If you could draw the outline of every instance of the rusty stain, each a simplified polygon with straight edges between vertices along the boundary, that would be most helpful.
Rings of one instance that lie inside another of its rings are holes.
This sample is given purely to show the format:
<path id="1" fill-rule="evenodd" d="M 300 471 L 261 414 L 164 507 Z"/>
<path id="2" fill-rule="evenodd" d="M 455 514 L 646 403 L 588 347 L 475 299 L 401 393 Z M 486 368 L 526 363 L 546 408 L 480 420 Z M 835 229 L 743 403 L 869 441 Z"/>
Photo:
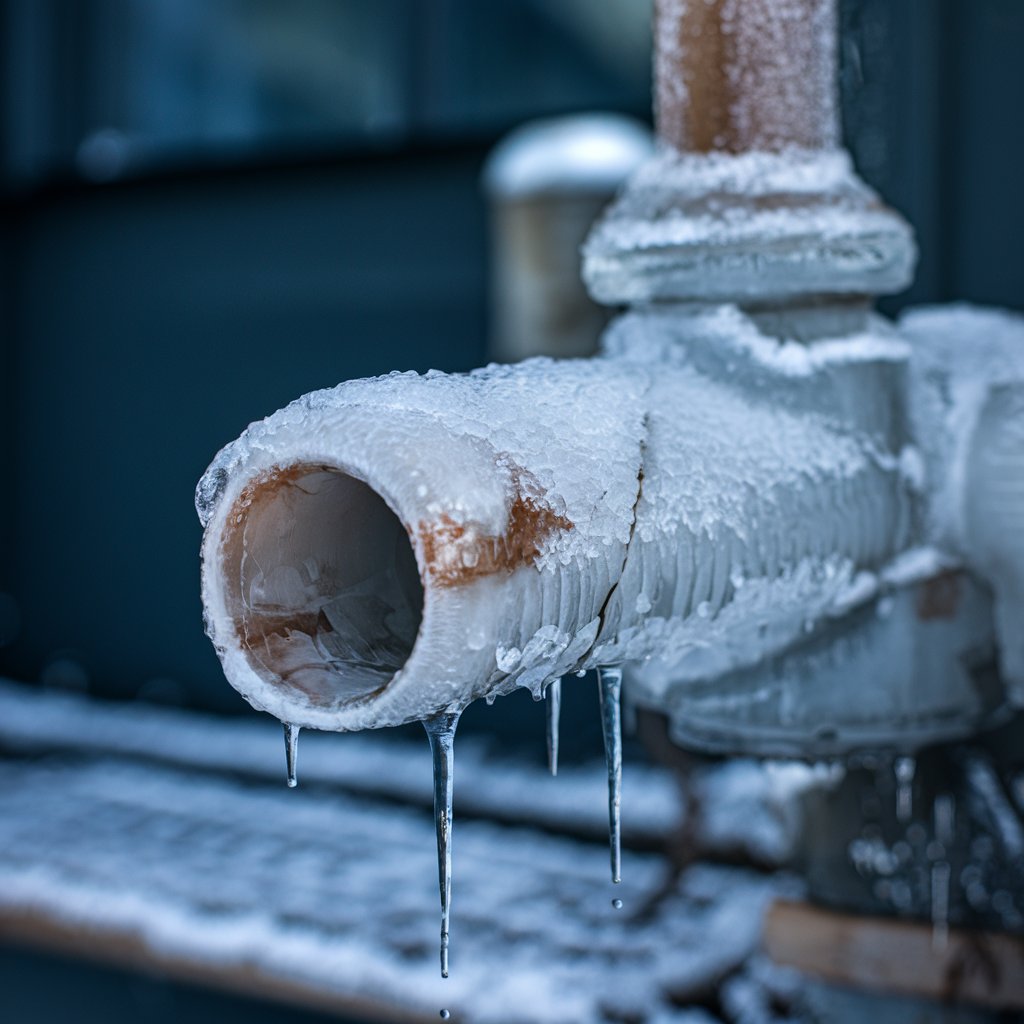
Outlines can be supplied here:
<path id="1" fill-rule="evenodd" d="M 258 615 L 246 606 L 241 589 L 243 560 L 245 553 L 245 529 L 251 514 L 265 510 L 267 502 L 285 487 L 292 486 L 310 474 L 321 472 L 337 472 L 331 466 L 309 463 L 295 463 L 286 467 L 274 466 L 249 482 L 236 499 L 226 520 L 222 543 L 225 579 L 228 584 L 225 595 L 238 641 L 254 657 L 250 663 L 257 673 L 269 682 L 285 681 L 306 694 L 313 703 L 324 703 L 325 697 L 312 685 L 304 685 L 302 669 L 323 667 L 309 662 L 308 643 L 319 634 L 334 630 L 321 610 L 301 609 L 282 610 L 278 615 L 262 610 Z"/>
<path id="2" fill-rule="evenodd" d="M 916 609 L 917 617 L 923 621 L 950 619 L 954 618 L 959 606 L 962 586 L 959 573 L 954 571 L 946 571 L 932 578 L 923 583 L 918 592 Z"/>
<path id="3" fill-rule="evenodd" d="M 680 4 L 670 0 L 658 0 L 655 6 L 655 100 L 657 135 L 681 151 L 744 153 L 753 150 L 781 151 L 790 145 L 817 151 L 833 145 L 828 107 L 820 89 L 830 84 L 830 68 L 815 33 L 830 0 L 793 0 L 787 13 L 797 15 L 774 27 L 786 34 L 786 48 L 780 48 L 773 33 L 768 2 L 747 0 L 746 23 L 752 27 L 742 32 L 730 21 L 728 0 L 704 0 L 700 3 Z"/>
<path id="4" fill-rule="evenodd" d="M 420 543 L 426 575 L 435 586 L 456 587 L 486 576 L 512 573 L 518 568 L 534 564 L 545 541 L 557 531 L 570 531 L 574 525 L 568 518 L 555 512 L 543 498 L 543 491 L 533 478 L 518 466 L 510 465 L 513 497 L 509 507 L 507 524 L 504 533 L 498 536 L 485 533 L 471 523 L 460 523 L 444 512 L 435 521 L 420 521 L 416 530 Z"/>

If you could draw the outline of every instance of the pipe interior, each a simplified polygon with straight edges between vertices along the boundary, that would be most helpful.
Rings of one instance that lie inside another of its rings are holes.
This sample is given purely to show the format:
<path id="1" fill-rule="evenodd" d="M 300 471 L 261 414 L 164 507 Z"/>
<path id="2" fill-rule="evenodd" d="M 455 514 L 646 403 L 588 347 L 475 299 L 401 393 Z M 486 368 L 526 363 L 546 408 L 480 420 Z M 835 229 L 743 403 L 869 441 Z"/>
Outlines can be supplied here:
<path id="1" fill-rule="evenodd" d="M 410 538 L 401 521 L 378 494 L 364 482 L 328 466 L 298 465 L 276 472 L 244 493 L 229 518 L 226 558 L 227 590 L 238 636 L 254 670 L 266 681 L 290 691 L 293 699 L 315 707 L 338 708 L 380 692 L 409 658 L 422 621 L 423 591 Z"/>

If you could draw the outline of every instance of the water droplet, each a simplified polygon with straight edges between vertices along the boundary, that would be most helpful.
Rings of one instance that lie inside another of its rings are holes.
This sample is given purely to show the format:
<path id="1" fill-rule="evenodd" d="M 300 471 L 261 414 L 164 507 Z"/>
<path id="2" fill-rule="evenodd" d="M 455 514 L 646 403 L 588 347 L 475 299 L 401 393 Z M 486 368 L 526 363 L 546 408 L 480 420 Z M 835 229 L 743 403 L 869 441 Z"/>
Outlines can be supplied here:
<path id="1" fill-rule="evenodd" d="M 598 678 L 602 718 L 602 726 L 608 774 L 610 851 L 612 882 L 619 883 L 621 879 L 621 788 L 622 766 L 621 711 L 620 705 L 622 673 L 621 668 L 603 668 L 598 670 Z"/>
<path id="2" fill-rule="evenodd" d="M 453 748 L 455 731 L 459 718 L 459 713 L 443 713 L 423 722 L 428 736 L 433 762 L 434 811 L 436 826 L 441 911 L 440 960 L 442 977 L 448 978 L 450 906 L 452 873 L 451 835 L 452 821 L 454 753 Z"/>
<path id="3" fill-rule="evenodd" d="M 283 724 L 285 744 L 287 783 L 288 787 L 293 788 L 297 785 L 296 765 L 298 736 L 301 728 L 287 722 Z"/>
<path id="4" fill-rule="evenodd" d="M 450 1011 L 445 1008 L 440 1010 L 440 1018 L 444 1020 L 448 1020 L 451 1016 Z"/>
<path id="5" fill-rule="evenodd" d="M 560 678 L 553 681 L 546 690 L 547 751 L 549 768 L 552 775 L 557 777 L 559 745 L 559 730 L 562 680 Z"/>
<path id="6" fill-rule="evenodd" d="M 916 768 L 916 763 L 913 757 L 896 757 L 894 767 L 897 785 L 896 815 L 899 822 L 904 823 L 910 820 L 913 812 L 913 784 Z"/>
<path id="7" fill-rule="evenodd" d="M 611 902 L 612 907 L 617 910 L 622 909 L 623 903 L 622 899 L 618 898 L 613 898 Z"/>

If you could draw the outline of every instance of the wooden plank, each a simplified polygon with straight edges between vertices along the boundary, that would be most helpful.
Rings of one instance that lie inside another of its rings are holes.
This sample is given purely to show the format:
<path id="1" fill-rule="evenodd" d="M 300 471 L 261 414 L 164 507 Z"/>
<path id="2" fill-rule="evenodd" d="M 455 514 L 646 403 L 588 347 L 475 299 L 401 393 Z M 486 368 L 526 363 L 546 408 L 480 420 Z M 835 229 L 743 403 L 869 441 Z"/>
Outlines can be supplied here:
<path id="1" fill-rule="evenodd" d="M 231 967 L 156 950 L 136 934 L 106 930 L 97 931 L 35 911 L 9 907 L 0 909 L 0 939 L 11 944 L 64 955 L 91 962 L 136 971 L 185 983 L 205 986 L 216 990 L 346 1017 L 391 1024 L 433 1024 L 437 1015 L 418 1012 L 405 1005 L 390 1003 L 383 992 L 378 1002 L 351 993 L 319 989 L 304 982 L 269 973 L 254 965 L 235 965 Z"/>
<path id="2" fill-rule="evenodd" d="M 842 985 L 955 1002 L 966 1002 L 996 1009 L 1024 1009 L 1024 940 L 1011 935 L 950 928 L 947 941 L 940 948 L 933 945 L 933 929 L 926 923 L 844 914 L 789 901 L 776 901 L 767 915 L 763 943 L 773 961 Z"/>

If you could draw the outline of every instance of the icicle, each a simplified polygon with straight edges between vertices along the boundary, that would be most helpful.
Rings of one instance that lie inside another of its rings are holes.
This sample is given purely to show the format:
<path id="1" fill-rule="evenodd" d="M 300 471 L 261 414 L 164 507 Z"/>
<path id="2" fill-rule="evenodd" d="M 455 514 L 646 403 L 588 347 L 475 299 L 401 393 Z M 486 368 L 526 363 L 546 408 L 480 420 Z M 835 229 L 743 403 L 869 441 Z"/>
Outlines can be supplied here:
<path id="1" fill-rule="evenodd" d="M 913 782 L 917 764 L 912 756 L 896 757 L 894 766 L 897 785 L 896 814 L 898 822 L 905 823 L 911 819 L 913 811 Z"/>
<path id="2" fill-rule="evenodd" d="M 944 860 L 934 863 L 931 870 L 931 902 L 932 948 L 936 951 L 944 951 L 947 945 L 949 928 L 948 923 L 950 873 L 950 864 Z"/>
<path id="3" fill-rule="evenodd" d="M 434 808 L 436 827 L 441 911 L 440 960 L 442 977 L 448 978 L 448 956 L 452 867 L 451 852 L 451 842 L 454 756 L 453 747 L 455 731 L 459 717 L 458 713 L 443 713 L 423 722 L 429 740 L 433 762 Z"/>
<path id="4" fill-rule="evenodd" d="M 288 787 L 293 788 L 297 785 L 296 765 L 298 736 L 301 728 L 287 722 L 283 724 L 285 742 L 287 783 Z"/>
<path id="5" fill-rule="evenodd" d="M 557 777 L 559 744 L 559 730 L 562 680 L 560 678 L 553 681 L 546 690 L 547 748 L 549 768 L 552 775 Z"/>
<path id="6" fill-rule="evenodd" d="M 621 787 L 622 765 L 621 712 L 620 702 L 622 673 L 621 668 L 603 668 L 598 670 L 598 677 L 602 717 L 602 724 L 608 774 L 609 794 L 609 816 L 612 883 L 619 883 L 621 879 Z"/>

